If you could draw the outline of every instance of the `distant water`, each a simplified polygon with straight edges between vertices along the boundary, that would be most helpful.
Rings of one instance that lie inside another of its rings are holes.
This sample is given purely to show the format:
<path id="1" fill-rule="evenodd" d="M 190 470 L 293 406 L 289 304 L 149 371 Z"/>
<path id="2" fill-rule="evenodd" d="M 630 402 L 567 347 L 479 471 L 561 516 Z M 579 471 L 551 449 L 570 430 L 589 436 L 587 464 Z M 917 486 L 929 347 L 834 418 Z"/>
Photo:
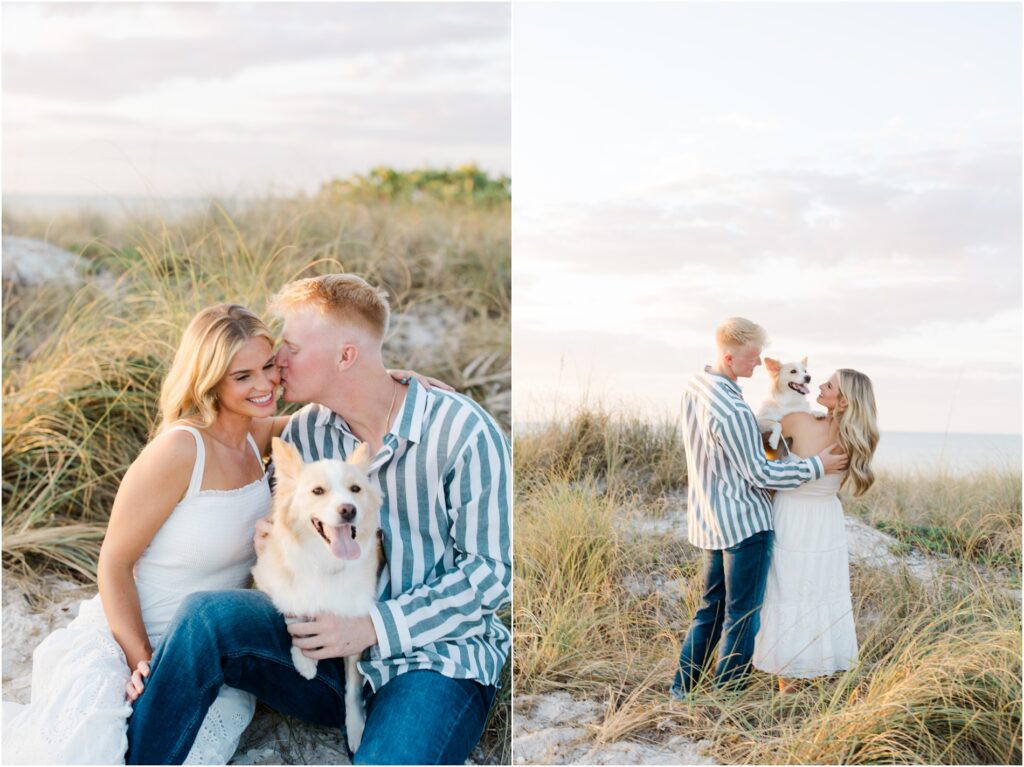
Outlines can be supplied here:
<path id="1" fill-rule="evenodd" d="M 1020 469 L 1022 460 L 1022 441 L 1020 435 L 945 434 L 906 432 L 883 432 L 875 457 L 875 468 L 896 471 L 918 470 L 927 472 L 936 471 L 945 471 L 952 474 L 965 474 L 988 469 Z"/>
<path id="2" fill-rule="evenodd" d="M 962 475 L 985 470 L 1022 469 L 1022 438 L 1018 435 L 950 434 L 892 431 L 882 433 L 874 463 L 876 469 L 901 472 L 918 471 L 926 473 L 945 472 L 954 475 Z M 515 422 L 515 432 L 525 435 L 542 429 L 546 424 L 539 422 Z"/>
<path id="3" fill-rule="evenodd" d="M 7 195 L 3 195 L 3 209 L 11 214 L 53 216 L 64 213 L 87 211 L 112 217 L 142 215 L 154 215 L 170 219 L 185 214 L 205 210 L 213 199 L 230 210 L 246 201 L 241 197 L 163 197 L 117 196 Z"/>

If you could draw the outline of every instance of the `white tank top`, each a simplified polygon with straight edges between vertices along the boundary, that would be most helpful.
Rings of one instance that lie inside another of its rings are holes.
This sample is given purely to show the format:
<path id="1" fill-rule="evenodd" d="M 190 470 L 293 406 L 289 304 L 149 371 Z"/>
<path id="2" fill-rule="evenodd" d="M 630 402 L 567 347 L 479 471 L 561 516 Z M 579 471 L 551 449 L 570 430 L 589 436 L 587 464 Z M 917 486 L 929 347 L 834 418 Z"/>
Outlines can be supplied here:
<path id="1" fill-rule="evenodd" d="M 182 600 L 189 594 L 198 591 L 245 588 L 250 582 L 250 570 L 255 563 L 255 554 L 252 542 L 256 521 L 270 512 L 271 496 L 267 475 L 245 486 L 230 490 L 200 490 L 205 464 L 205 447 L 200 433 L 193 427 L 181 425 L 169 429 L 189 431 L 196 440 L 197 453 L 188 490 L 159 530 L 136 564 L 134 572 L 144 624 L 150 637 L 161 637 Z M 254 439 L 248 434 L 248 440 L 258 460 L 262 460 Z"/>

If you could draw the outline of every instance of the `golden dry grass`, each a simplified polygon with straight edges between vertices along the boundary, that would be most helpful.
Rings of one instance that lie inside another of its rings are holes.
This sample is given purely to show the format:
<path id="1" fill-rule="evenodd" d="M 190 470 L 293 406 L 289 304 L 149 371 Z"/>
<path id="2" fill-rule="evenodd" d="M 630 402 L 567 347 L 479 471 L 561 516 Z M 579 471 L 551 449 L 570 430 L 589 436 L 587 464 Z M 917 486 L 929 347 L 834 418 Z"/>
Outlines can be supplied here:
<path id="1" fill-rule="evenodd" d="M 1021 569 L 1021 473 L 1013 470 L 987 470 L 964 476 L 912 473 L 907 474 L 881 473 L 878 483 L 864 496 L 847 502 L 847 510 L 912 546 L 926 552 L 951 556 L 980 565 L 1001 568 L 1011 577 Z"/>
<path id="2" fill-rule="evenodd" d="M 887 570 L 854 565 L 852 572 L 855 617 L 861 649 L 859 666 L 847 673 L 808 682 L 796 695 L 780 698 L 770 677 L 756 672 L 747 688 L 735 693 L 702 686 L 687 704 L 671 703 L 667 694 L 683 634 L 699 602 L 699 561 L 696 550 L 670 533 L 643 534 L 644 523 L 681 508 L 676 492 L 659 497 L 623 486 L 621 473 L 608 480 L 602 469 L 618 463 L 594 452 L 618 439 L 611 430 L 637 435 L 645 426 L 636 419 L 623 431 L 622 421 L 600 413 L 577 413 L 568 426 L 516 434 L 515 606 L 515 682 L 517 695 L 563 690 L 604 704 L 604 720 L 590 727 L 598 744 L 626 739 L 661 743 L 673 734 L 711 741 L 710 754 L 723 763 L 997 764 L 1021 762 L 1021 633 L 1019 579 L 1007 569 L 979 567 L 966 550 L 951 550 L 939 578 L 923 584 L 903 567 Z M 997 541 L 995 549 L 1020 562 L 1020 473 L 1007 472 L 966 479 L 883 476 L 871 495 L 849 508 L 875 519 L 930 520 L 974 530 L 974 538 Z M 651 476 L 675 458 L 651 454 Z M 581 435 L 580 423 L 604 425 Z"/>
<path id="3" fill-rule="evenodd" d="M 332 271 L 354 271 L 389 289 L 396 315 L 388 362 L 438 376 L 482 402 L 507 429 L 510 415 L 509 205 L 484 207 L 379 202 L 349 203 L 316 199 L 266 202 L 230 215 L 216 206 L 175 223 L 128 221 L 100 236 L 96 219 L 68 223 L 66 235 L 51 225 L 47 232 L 54 243 L 81 249 L 91 275 L 84 286 L 75 290 L 50 286 L 28 291 L 9 286 L 4 304 L 3 523 L 5 568 L 17 575 L 35 566 L 68 568 L 89 578 L 93 575 L 97 542 L 122 473 L 143 445 L 155 421 L 158 386 L 189 317 L 204 306 L 225 300 L 242 303 L 262 314 L 273 291 L 291 279 Z M 35 234 L 41 226 L 31 222 L 4 221 L 7 234 Z"/>

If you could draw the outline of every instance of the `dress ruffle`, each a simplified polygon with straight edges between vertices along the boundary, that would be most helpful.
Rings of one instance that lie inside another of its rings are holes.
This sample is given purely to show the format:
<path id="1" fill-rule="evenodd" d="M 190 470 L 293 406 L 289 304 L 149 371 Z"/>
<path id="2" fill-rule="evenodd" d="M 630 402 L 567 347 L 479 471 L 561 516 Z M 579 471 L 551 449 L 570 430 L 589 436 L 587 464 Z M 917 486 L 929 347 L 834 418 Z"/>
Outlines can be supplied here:
<path id="1" fill-rule="evenodd" d="M 849 565 L 842 506 L 837 496 L 839 477 L 830 475 L 791 491 L 776 493 L 774 505 L 775 539 L 752 663 L 758 669 L 789 678 L 809 678 L 827 675 L 851 668 L 857 661 L 858 648 L 853 617 L 849 578 Z"/>

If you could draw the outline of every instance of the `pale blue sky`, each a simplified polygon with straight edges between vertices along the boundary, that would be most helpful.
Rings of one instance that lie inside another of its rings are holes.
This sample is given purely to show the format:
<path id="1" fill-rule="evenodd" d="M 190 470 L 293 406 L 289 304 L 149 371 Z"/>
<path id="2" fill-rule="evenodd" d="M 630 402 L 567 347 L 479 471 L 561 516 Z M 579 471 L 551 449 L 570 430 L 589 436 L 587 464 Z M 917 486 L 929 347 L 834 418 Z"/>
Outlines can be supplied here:
<path id="1" fill-rule="evenodd" d="M 588 396 L 633 404 L 651 414 L 674 414 L 687 377 L 711 359 L 713 328 L 724 317 L 743 314 L 766 326 L 773 342 L 767 351 L 789 359 L 809 355 L 815 384 L 840 366 L 860 368 L 875 380 L 884 430 L 1019 433 L 1021 417 L 1021 9 L 1015 4 L 525 4 L 514 6 L 514 332 L 516 420 L 535 420 Z M 763 368 L 746 385 L 747 399 L 757 405 L 768 390 Z"/>
<path id="2" fill-rule="evenodd" d="M 473 161 L 496 174 L 510 169 L 511 30 L 509 4 L 393 3 L 3 3 L 3 192 L 15 195 L 99 195 L 164 197 L 313 192 L 325 181 L 383 164 L 401 168 L 455 165 Z"/>

